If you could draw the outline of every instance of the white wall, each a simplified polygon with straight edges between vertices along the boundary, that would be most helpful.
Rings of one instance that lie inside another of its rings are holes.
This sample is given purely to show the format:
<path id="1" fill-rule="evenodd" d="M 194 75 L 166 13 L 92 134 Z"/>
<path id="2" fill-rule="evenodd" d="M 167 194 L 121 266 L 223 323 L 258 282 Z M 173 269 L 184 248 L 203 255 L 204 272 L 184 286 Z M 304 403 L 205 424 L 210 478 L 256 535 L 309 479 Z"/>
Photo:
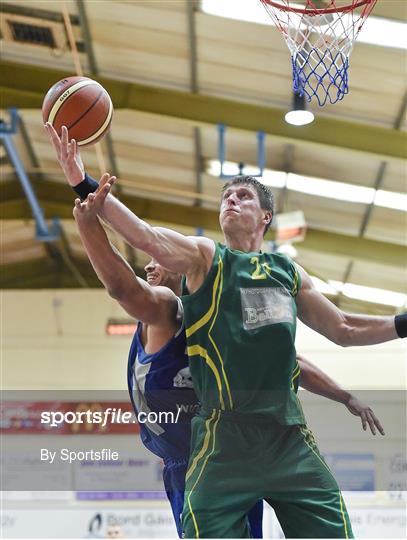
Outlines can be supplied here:
<path id="1" fill-rule="evenodd" d="M 125 317 L 123 310 L 102 290 L 60 290 L 4 291 L 2 295 L 1 316 L 1 332 L 2 386 L 6 389 L 42 389 L 113 390 L 126 388 L 126 366 L 130 337 L 105 336 L 105 325 L 108 317 Z M 346 387 L 356 389 L 397 389 L 406 387 L 406 341 L 398 340 L 377 346 L 342 349 L 299 323 L 297 343 L 297 350 L 305 355 Z"/>

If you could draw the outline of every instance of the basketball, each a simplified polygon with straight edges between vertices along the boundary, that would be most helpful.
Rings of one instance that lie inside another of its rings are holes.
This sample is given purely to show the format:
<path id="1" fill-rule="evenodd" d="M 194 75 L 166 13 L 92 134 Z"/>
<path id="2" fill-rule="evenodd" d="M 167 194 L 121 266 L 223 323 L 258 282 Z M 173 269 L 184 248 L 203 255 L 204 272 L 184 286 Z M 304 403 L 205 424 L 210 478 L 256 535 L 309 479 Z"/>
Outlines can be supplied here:
<path id="1" fill-rule="evenodd" d="M 102 138 L 109 129 L 113 113 L 113 106 L 109 94 L 98 82 L 86 77 L 72 76 L 59 81 L 52 86 L 45 96 L 42 106 L 43 121 L 51 123 L 59 135 L 61 135 L 61 128 L 64 124 L 68 130 L 69 139 L 75 139 L 80 147 L 94 144 Z"/>

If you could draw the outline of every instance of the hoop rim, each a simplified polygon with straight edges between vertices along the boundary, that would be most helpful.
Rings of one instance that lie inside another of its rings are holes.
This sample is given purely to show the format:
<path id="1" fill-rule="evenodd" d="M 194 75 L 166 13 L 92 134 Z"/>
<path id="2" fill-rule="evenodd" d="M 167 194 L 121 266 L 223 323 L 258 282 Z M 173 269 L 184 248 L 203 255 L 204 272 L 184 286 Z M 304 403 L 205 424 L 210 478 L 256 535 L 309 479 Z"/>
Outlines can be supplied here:
<path id="1" fill-rule="evenodd" d="M 359 7 L 373 3 L 377 0 L 359 0 L 354 3 L 344 6 L 336 8 L 333 7 L 324 9 L 325 8 L 306 9 L 308 8 L 293 8 L 284 5 L 275 0 L 262 0 L 260 1 L 280 10 L 285 11 L 289 11 L 300 14 L 309 15 L 317 15 L 333 13 L 339 13 L 344 11 L 353 10 Z"/>

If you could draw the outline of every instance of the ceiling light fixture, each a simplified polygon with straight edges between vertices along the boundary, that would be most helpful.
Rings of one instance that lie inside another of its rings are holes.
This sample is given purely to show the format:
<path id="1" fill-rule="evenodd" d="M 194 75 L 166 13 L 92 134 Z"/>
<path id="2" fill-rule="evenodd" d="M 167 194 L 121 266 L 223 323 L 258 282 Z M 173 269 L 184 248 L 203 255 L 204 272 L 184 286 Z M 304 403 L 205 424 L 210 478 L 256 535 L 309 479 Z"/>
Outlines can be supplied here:
<path id="1" fill-rule="evenodd" d="M 322 178 L 317 178 L 274 170 L 264 169 L 263 177 L 258 180 L 271 187 L 279 189 L 286 187 L 290 190 L 316 196 L 353 203 L 368 204 L 373 203 L 376 207 L 380 207 L 407 212 L 407 194 L 399 192 L 393 192 L 382 190 L 376 190 L 371 187 L 335 181 Z M 220 173 L 220 164 L 219 160 L 207 160 L 206 173 L 212 176 L 218 177 Z M 228 161 L 224 163 L 224 172 L 227 174 L 239 174 L 238 164 L 235 162 Z M 253 175 L 259 169 L 246 164 L 243 170 L 243 174 Z"/>
<path id="2" fill-rule="evenodd" d="M 292 125 L 299 126 L 303 126 L 312 123 L 314 120 L 314 114 L 310 111 L 306 110 L 305 95 L 300 96 L 298 93 L 293 93 L 293 99 L 292 110 L 288 112 L 285 116 L 285 121 Z"/>

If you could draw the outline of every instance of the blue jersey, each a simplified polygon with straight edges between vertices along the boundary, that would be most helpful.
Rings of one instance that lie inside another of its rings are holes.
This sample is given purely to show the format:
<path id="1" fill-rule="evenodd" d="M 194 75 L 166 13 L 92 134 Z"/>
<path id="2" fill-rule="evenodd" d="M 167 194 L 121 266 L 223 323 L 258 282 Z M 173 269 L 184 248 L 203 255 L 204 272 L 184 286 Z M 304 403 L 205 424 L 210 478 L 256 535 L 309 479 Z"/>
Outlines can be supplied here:
<path id="1" fill-rule="evenodd" d="M 152 423 L 140 423 L 140 433 L 143 444 L 152 452 L 164 460 L 184 458 L 188 459 L 190 450 L 191 420 L 199 408 L 198 401 L 192 383 L 186 352 L 186 341 L 183 324 L 179 331 L 157 353 L 149 354 L 145 352 L 141 340 L 142 323 L 139 323 L 131 345 L 128 361 L 128 386 L 131 400 L 136 414 L 143 412 L 147 414 L 151 412 L 173 412 L 175 416 L 180 408 L 177 423 L 171 423 Z"/>

